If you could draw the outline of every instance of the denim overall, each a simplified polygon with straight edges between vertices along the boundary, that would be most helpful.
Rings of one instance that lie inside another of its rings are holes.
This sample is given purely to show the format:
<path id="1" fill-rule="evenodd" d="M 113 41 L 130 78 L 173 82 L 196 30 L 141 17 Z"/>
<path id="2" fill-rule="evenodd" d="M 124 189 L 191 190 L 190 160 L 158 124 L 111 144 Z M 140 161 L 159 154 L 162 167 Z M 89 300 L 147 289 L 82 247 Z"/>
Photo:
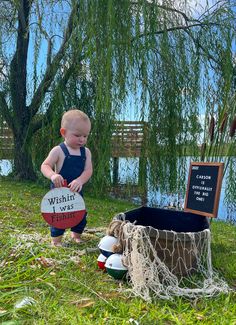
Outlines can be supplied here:
<path id="1" fill-rule="evenodd" d="M 80 149 L 81 154 L 80 156 L 74 155 L 70 155 L 69 151 L 64 143 L 61 143 L 60 146 L 65 156 L 65 158 L 61 169 L 59 173 L 67 182 L 67 184 L 68 184 L 81 175 L 84 170 L 86 158 L 85 149 L 86 148 L 82 147 Z M 79 224 L 71 228 L 71 231 L 78 233 L 82 233 L 86 225 L 86 213 L 84 217 Z M 51 227 L 51 237 L 57 237 L 62 235 L 65 231 L 65 229 L 59 229 L 52 226 Z M 82 192 L 82 190 L 79 194 L 83 196 Z M 52 188 L 54 187 L 52 183 Z"/>

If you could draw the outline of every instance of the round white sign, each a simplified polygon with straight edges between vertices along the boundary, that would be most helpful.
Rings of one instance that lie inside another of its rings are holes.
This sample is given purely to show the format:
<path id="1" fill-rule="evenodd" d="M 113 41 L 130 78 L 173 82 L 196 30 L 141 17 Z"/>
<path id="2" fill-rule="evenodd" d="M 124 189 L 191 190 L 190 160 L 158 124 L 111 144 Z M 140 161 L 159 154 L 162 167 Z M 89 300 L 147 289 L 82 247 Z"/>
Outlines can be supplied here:
<path id="1" fill-rule="evenodd" d="M 43 217 L 48 224 L 57 228 L 62 229 L 70 228 L 76 226 L 83 219 L 86 212 L 85 204 L 83 199 L 81 195 L 76 192 L 72 192 L 69 188 L 63 187 L 55 188 L 49 191 L 43 198 L 41 204 L 41 212 Z"/>

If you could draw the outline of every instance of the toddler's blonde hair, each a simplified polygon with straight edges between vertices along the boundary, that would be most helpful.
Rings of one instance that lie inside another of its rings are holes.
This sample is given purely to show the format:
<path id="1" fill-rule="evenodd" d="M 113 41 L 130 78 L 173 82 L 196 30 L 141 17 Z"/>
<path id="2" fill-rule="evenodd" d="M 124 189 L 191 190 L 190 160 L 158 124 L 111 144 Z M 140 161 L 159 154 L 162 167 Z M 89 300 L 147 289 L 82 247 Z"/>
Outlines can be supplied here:
<path id="1" fill-rule="evenodd" d="M 61 121 L 61 128 L 67 128 L 69 124 L 73 122 L 75 120 L 87 121 L 90 122 L 90 120 L 88 116 L 83 111 L 76 109 L 71 109 L 69 110 L 63 114 Z"/>

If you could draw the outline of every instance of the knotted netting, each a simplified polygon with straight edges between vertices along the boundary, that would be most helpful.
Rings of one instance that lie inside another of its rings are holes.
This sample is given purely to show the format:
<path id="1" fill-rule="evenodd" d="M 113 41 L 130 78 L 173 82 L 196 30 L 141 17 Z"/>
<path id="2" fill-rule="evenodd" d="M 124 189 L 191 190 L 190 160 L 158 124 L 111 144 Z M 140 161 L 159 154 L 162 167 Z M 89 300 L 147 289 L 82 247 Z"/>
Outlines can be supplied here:
<path id="1" fill-rule="evenodd" d="M 207 297 L 211 297 L 221 293 L 225 293 L 229 291 L 227 283 L 213 270 L 211 256 L 211 233 L 209 229 L 198 232 L 188 232 L 188 233 L 154 229 L 152 226 L 144 227 L 130 222 L 117 220 L 112 222 L 109 228 L 113 230 L 113 235 L 119 238 L 119 243 L 113 250 L 122 252 L 123 256 L 123 263 L 128 269 L 128 281 L 132 288 L 132 292 L 136 295 L 142 297 L 145 301 L 150 301 L 154 298 L 171 299 L 175 296 L 183 296 L 188 298 Z M 114 231 L 114 224 L 118 227 L 119 231 Z"/>

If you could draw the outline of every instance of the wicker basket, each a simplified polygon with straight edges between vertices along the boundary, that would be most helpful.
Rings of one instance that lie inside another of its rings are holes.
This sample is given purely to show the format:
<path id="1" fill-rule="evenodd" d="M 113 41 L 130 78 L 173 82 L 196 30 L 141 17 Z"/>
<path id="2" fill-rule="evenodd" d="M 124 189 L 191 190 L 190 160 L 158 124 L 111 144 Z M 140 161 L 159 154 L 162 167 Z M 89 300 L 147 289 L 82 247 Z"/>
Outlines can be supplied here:
<path id="1" fill-rule="evenodd" d="M 145 207 L 141 207 L 137 209 L 125 212 L 125 220 L 132 222 L 136 221 L 136 225 L 141 225 L 147 227 L 147 232 L 150 238 L 152 244 L 159 258 L 169 269 L 174 274 L 183 276 L 198 270 L 197 260 L 201 258 L 202 250 L 201 250 L 206 234 L 206 229 L 209 229 L 209 223 L 207 218 L 202 216 L 181 211 Z M 195 249 L 192 248 L 193 241 L 195 245 Z M 151 250 L 149 254 L 153 254 Z"/>

